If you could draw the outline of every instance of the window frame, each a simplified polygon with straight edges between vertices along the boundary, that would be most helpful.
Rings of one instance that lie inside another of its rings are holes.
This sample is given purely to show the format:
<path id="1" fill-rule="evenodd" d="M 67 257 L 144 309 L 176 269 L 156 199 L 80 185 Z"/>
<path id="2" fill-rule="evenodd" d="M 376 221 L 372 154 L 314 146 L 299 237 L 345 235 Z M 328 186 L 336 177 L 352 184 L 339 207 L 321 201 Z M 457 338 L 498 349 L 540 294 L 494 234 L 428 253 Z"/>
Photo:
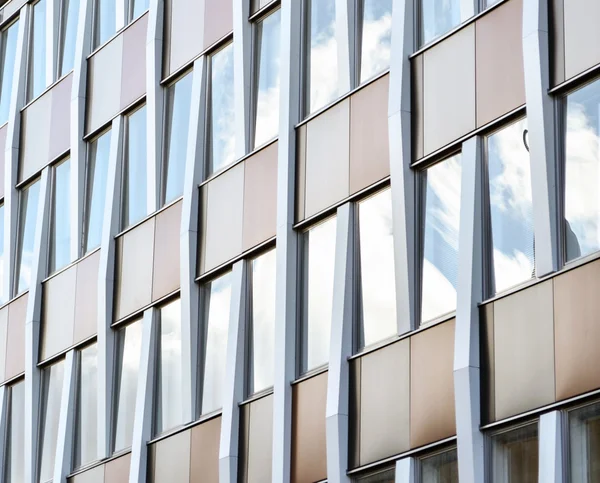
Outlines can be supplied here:
<path id="1" fill-rule="evenodd" d="M 35 224 L 37 224 L 38 211 L 41 191 L 41 176 L 35 177 L 25 185 L 18 189 L 17 216 L 16 245 L 14 272 L 11 276 L 13 283 L 13 288 L 11 293 L 9 293 L 9 299 L 11 300 L 29 291 L 30 286 L 22 290 L 19 290 L 19 282 L 21 273 L 23 253 L 23 244 L 25 237 L 25 224 L 27 221 L 27 210 L 23 211 L 23 197 L 26 190 L 29 199 L 29 189 L 37 183 L 40 183 L 38 187 L 37 206 L 34 210 L 36 219 Z M 33 244 L 35 245 L 35 229 L 33 236 L 34 236 Z"/>

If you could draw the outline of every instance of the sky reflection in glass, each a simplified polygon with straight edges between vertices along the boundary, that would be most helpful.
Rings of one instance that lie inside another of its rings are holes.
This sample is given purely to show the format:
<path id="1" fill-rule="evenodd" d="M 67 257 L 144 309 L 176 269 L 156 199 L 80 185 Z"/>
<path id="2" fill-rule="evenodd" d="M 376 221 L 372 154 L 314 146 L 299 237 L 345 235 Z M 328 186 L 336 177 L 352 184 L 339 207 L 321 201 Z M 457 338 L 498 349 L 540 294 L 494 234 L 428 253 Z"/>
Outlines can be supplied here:
<path id="1" fill-rule="evenodd" d="M 363 83 L 389 67 L 391 46 L 392 0 L 363 0 L 362 39 L 361 60 L 360 83 Z"/>
<path id="2" fill-rule="evenodd" d="M 461 23 L 461 0 L 421 0 L 421 44 L 425 44 L 444 34 Z"/>

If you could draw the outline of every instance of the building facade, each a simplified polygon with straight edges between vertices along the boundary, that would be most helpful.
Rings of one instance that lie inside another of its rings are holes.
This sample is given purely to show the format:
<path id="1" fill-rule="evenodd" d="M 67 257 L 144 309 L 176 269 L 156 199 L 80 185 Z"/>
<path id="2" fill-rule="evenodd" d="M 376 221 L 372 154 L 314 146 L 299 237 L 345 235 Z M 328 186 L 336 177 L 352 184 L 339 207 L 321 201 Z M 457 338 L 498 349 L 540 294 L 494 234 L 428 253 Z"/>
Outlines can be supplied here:
<path id="1" fill-rule="evenodd" d="M 589 0 L 9 0 L 0 7 L 0 465 L 0 483 L 288 482 L 453 483 L 600 483 L 600 135 L 600 1 Z"/>

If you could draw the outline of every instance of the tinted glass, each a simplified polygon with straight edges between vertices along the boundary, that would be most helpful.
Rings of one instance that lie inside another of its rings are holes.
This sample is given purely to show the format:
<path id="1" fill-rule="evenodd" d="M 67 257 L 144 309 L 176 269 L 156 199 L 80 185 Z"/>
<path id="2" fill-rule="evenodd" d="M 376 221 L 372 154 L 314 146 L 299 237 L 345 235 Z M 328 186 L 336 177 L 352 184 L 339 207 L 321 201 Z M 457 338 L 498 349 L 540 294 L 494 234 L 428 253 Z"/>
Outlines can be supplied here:
<path id="1" fill-rule="evenodd" d="M 51 273 L 65 266 L 71 261 L 70 251 L 70 159 L 66 160 L 54 168 L 54 180 L 52 215 L 51 246 L 49 271 Z"/>
<path id="2" fill-rule="evenodd" d="M 75 54 L 75 49 L 79 9 L 80 0 L 62 0 L 61 5 L 61 22 L 60 59 L 59 78 L 72 70 L 74 66 Z"/>
<path id="3" fill-rule="evenodd" d="M 41 94 L 47 86 L 46 79 L 46 0 L 41 0 L 33 6 L 33 16 L 30 34 L 29 57 L 28 94 L 28 100 L 32 100 Z"/>
<path id="4" fill-rule="evenodd" d="M 314 112 L 336 99 L 339 93 L 339 85 L 337 53 L 335 0 L 307 0 L 308 37 L 307 41 L 306 82 L 306 115 Z"/>
<path id="5" fill-rule="evenodd" d="M 178 299 L 160 308 L 160 324 L 159 361 L 157 407 L 155 430 L 157 434 L 177 426 L 183 423 L 182 367 L 181 311 L 181 303 Z"/>
<path id="6" fill-rule="evenodd" d="M 125 151 L 124 188 L 124 192 L 123 211 L 124 209 L 123 229 L 134 224 L 144 218 L 147 214 L 147 164 L 146 123 L 146 105 L 139 109 L 127 117 L 127 135 Z"/>
<path id="7" fill-rule="evenodd" d="M 420 0 L 421 13 L 421 43 L 424 44 L 442 35 L 461 23 L 461 0 Z"/>
<path id="8" fill-rule="evenodd" d="M 258 72 L 255 90 L 256 107 L 255 120 L 255 132 L 254 147 L 260 146 L 277 135 L 279 128 L 279 103 L 280 81 L 280 31 L 281 15 L 279 9 L 257 24 L 256 30 L 257 34 L 256 44 L 257 48 L 257 55 L 255 61 L 255 67 Z"/>
<path id="9" fill-rule="evenodd" d="M 358 207 L 359 229 L 361 313 L 360 340 L 362 346 L 367 346 L 391 336 L 397 334 L 395 282 L 395 277 L 391 204 L 391 190 L 387 189 L 359 203 Z"/>
<path id="10" fill-rule="evenodd" d="M 493 253 L 493 270 L 495 292 L 499 292 L 531 278 L 534 274 L 534 231 L 533 222 L 531 176 L 529 154 L 526 148 L 526 120 L 521 120 L 503 129 L 488 138 L 488 163 L 489 191 Z"/>
<path id="11" fill-rule="evenodd" d="M 392 468 L 367 475 L 362 477 L 358 477 L 355 481 L 358 483 L 395 483 L 395 470 Z"/>
<path id="12" fill-rule="evenodd" d="M 571 483 L 596 483 L 600 482 L 600 403 L 596 403 L 569 412 L 569 450 Z"/>
<path id="13" fill-rule="evenodd" d="M 6 476 L 8 479 L 8 483 L 21 483 L 24 479 L 24 453 L 25 443 L 24 439 L 25 397 L 25 383 L 22 381 L 10 387 L 9 429 L 8 437 L 10 442 L 7 446 L 7 463 L 8 461 Z"/>
<path id="14" fill-rule="evenodd" d="M 229 44 L 221 50 L 210 57 L 211 71 L 209 128 L 210 132 L 209 141 L 210 145 L 209 152 L 209 175 L 232 163 L 235 156 L 235 132 L 234 125 L 235 117 L 233 77 L 234 73 L 233 62 L 233 44 Z"/>
<path id="15" fill-rule="evenodd" d="M 5 260 L 4 253 L 5 255 L 4 244 L 4 217 L 5 215 L 4 204 L 1 204 L 0 207 L 0 304 L 4 303 L 8 300 L 6 287 L 4 285 L 4 280 Z"/>
<path id="16" fill-rule="evenodd" d="M 362 37 L 360 81 L 362 83 L 388 68 L 390 61 L 391 38 L 392 0 L 362 0 L 363 11 L 362 20 Z"/>
<path id="17" fill-rule="evenodd" d="M 251 301 L 252 307 L 251 316 L 252 314 L 249 348 L 251 375 L 249 383 L 249 395 L 273 386 L 274 368 L 274 343 L 275 321 L 275 296 L 276 292 L 275 275 L 275 269 L 276 253 L 274 249 L 252 261 Z"/>
<path id="18" fill-rule="evenodd" d="M 41 450 L 39 479 L 40 483 L 51 481 L 53 477 L 58 432 L 58 428 L 64 372 L 64 361 L 61 361 L 43 370 L 43 397 L 41 421 Z"/>
<path id="19" fill-rule="evenodd" d="M 130 0 L 130 20 L 134 20 L 145 12 L 149 7 L 149 0 Z"/>
<path id="20" fill-rule="evenodd" d="M 17 293 L 23 292 L 29 289 L 32 277 L 32 267 L 34 251 L 34 242 L 37 220 L 37 215 L 40 183 L 39 180 L 22 190 L 20 194 L 19 221 L 19 246 L 18 251 L 19 257 L 17 267 Z"/>
<path id="21" fill-rule="evenodd" d="M 86 239 L 84 252 L 86 253 L 101 245 L 101 241 L 105 208 L 106 188 L 110 148 L 111 130 L 103 134 L 90 144 L 90 150 L 88 159 L 86 197 Z"/>
<path id="22" fill-rule="evenodd" d="M 492 483 L 538 483 L 538 442 L 537 423 L 513 430 L 494 435 L 492 439 Z"/>
<path id="23" fill-rule="evenodd" d="M 131 446 L 132 442 L 136 395 L 141 354 L 142 322 L 137 321 L 120 330 L 118 335 L 119 339 L 119 353 L 120 363 L 116 396 L 117 401 L 114 438 L 114 451 L 116 452 Z"/>
<path id="24" fill-rule="evenodd" d="M 600 196 L 597 182 L 600 176 L 600 81 L 596 81 L 571 94 L 567 98 L 565 185 L 564 197 L 566 257 L 568 261 L 600 250 Z"/>
<path id="25" fill-rule="evenodd" d="M 231 273 L 227 273 L 209 283 L 204 289 L 206 300 L 205 304 L 204 343 L 205 354 L 204 361 L 204 371 L 202 401 L 202 414 L 206 414 L 221 408 L 223 395 L 226 366 L 226 358 L 230 312 L 231 288 Z"/>
<path id="26" fill-rule="evenodd" d="M 334 272 L 336 233 L 336 218 L 333 217 L 307 231 L 304 235 L 303 294 L 304 298 L 302 302 L 303 309 L 302 344 L 303 351 L 302 372 L 306 372 L 329 362 Z"/>
<path id="27" fill-rule="evenodd" d="M 427 170 L 426 177 L 425 210 L 424 243 L 424 255 L 422 271 L 422 301 L 421 322 L 427 322 L 434 318 L 456 310 L 456 291 L 458 264 L 458 238 L 459 232 L 461 175 L 460 156 L 457 155 L 433 166 Z"/>
<path id="28" fill-rule="evenodd" d="M 8 121 L 8 118 L 14 73 L 16 49 L 19 22 L 17 21 L 2 32 L 1 41 L 2 69 L 0 83 L 0 125 Z"/>
<path id="29" fill-rule="evenodd" d="M 98 368 L 97 345 L 93 344 L 80 351 L 78 386 L 77 395 L 77 412 L 75 440 L 75 467 L 78 467 L 98 459 L 97 442 L 97 402 L 99 397 L 98 388 Z"/>
<path id="30" fill-rule="evenodd" d="M 116 33 L 116 0 L 95 0 L 94 25 L 95 25 L 94 46 L 97 47 L 104 43 Z"/>
<path id="31" fill-rule="evenodd" d="M 164 188 L 163 199 L 165 204 L 177 198 L 183 194 L 183 188 L 190 116 L 192 82 L 193 76 L 189 73 L 179 80 L 167 90 L 165 156 Z"/>
<path id="32" fill-rule="evenodd" d="M 458 472 L 457 452 L 455 449 L 432 456 L 424 458 L 420 461 L 421 475 L 421 483 L 459 483 Z"/>

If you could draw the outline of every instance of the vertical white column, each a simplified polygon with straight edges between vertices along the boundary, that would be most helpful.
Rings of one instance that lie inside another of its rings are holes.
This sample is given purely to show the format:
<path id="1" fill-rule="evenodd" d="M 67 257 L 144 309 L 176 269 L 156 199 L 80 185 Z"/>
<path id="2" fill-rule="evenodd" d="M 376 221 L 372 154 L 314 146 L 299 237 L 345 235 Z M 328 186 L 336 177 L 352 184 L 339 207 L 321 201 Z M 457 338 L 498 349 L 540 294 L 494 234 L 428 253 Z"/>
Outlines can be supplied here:
<path id="1" fill-rule="evenodd" d="M 352 353 L 352 327 L 354 303 L 353 296 L 353 271 L 354 249 L 353 236 L 354 230 L 353 207 L 349 202 L 337 209 L 334 281 L 334 288 L 332 306 L 332 317 L 326 411 L 326 429 L 327 471 L 328 481 L 338 483 L 350 481 L 347 475 L 348 462 L 349 418 L 349 367 L 348 358 Z"/>
<path id="2" fill-rule="evenodd" d="M 77 354 L 74 350 L 70 350 L 66 355 L 62 389 L 61 396 L 61 404 L 58 423 L 56 451 L 53 478 L 53 483 L 66 483 L 67 477 L 70 474 L 72 466 L 75 416 L 77 368 Z"/>
<path id="3" fill-rule="evenodd" d="M 238 479 L 240 411 L 239 405 L 244 398 L 245 350 L 247 286 L 247 261 L 241 260 L 233 266 L 227 350 L 225 389 L 222 414 L 219 459 L 219 483 L 236 483 Z"/>
<path id="4" fill-rule="evenodd" d="M 46 54 L 46 62 L 45 66 L 46 70 L 45 75 L 45 85 L 49 86 L 55 81 L 57 74 L 59 30 L 60 20 L 60 4 L 61 0 L 46 0 L 46 30 L 45 34 L 46 38 L 45 46 Z M 35 11 L 35 4 L 34 6 L 34 13 Z"/>
<path id="5" fill-rule="evenodd" d="M 396 463 L 395 471 L 396 471 L 395 479 L 395 483 L 417 483 L 416 476 L 416 460 L 412 457 L 409 457 L 398 460 Z"/>
<path id="6" fill-rule="evenodd" d="M 7 385 L 0 386 L 0 468 L 6 468 L 7 452 L 9 441 L 8 427 L 9 405 L 9 389 Z M 4 483 L 6 477 L 5 475 L 6 471 L 3 471 L 0 475 L 0 482 Z"/>
<path id="7" fill-rule="evenodd" d="M 113 315 L 113 297 L 114 293 L 116 248 L 114 238 L 119 231 L 120 221 L 121 176 L 123 128 L 123 119 L 119 116 L 112 121 L 111 140 L 107 176 L 106 193 L 98 277 L 98 322 L 97 335 L 98 357 L 98 459 L 107 458 L 111 453 L 113 380 L 114 376 L 114 355 L 115 335 L 111 326 Z"/>
<path id="8" fill-rule="evenodd" d="M 356 24 L 357 20 L 356 15 L 356 4 L 355 0 L 335 0 L 335 5 L 336 23 L 335 27 L 338 58 L 339 94 L 343 94 L 349 92 L 357 84 L 356 73 L 356 62 L 357 58 L 356 51 Z"/>
<path id="9" fill-rule="evenodd" d="M 294 128 L 299 119 L 301 75 L 300 68 L 301 34 L 301 2 L 297 0 L 281 0 L 281 62 L 280 121 L 278 151 L 277 200 L 276 300 L 275 361 L 273 411 L 273 438 L 272 481 L 278 483 L 289 481 L 291 468 L 292 390 L 290 384 L 295 377 L 297 304 L 296 281 L 298 272 L 297 259 L 297 234 L 293 229 L 295 209 L 296 134 Z"/>
<path id="10" fill-rule="evenodd" d="M 148 459 L 148 449 L 147 442 L 151 439 L 153 408 L 153 396 L 157 356 L 156 349 L 159 311 L 155 306 L 145 311 L 143 317 L 141 352 L 137 386 L 132 443 L 132 447 L 129 483 L 146 483 L 147 479 Z"/>
<path id="11" fill-rule="evenodd" d="M 484 439 L 479 427 L 481 421 L 480 366 L 479 349 L 480 345 L 479 314 L 478 304 L 483 300 L 483 257 L 482 204 L 483 195 L 482 178 L 482 139 L 476 136 L 463 143 L 461 162 L 462 167 L 458 267 L 457 303 L 454 353 L 454 384 L 459 476 L 462 483 L 481 483 L 484 479 Z"/>
<path id="12" fill-rule="evenodd" d="M 523 0 L 523 48 L 524 72 L 528 122 L 531 169 L 534 227 L 535 233 L 535 269 L 538 277 L 554 272 L 559 268 L 559 250 L 558 197 L 555 140 L 556 132 L 553 98 L 547 92 L 550 86 L 550 64 L 548 2 L 541 0 Z"/>
<path id="13" fill-rule="evenodd" d="M 552 411 L 541 416 L 539 422 L 539 466 L 538 483 L 564 483 L 563 464 L 563 428 L 561 415 L 560 411 Z"/>
<path id="14" fill-rule="evenodd" d="M 24 436 L 25 444 L 25 464 L 24 483 L 37 483 L 37 458 L 39 447 L 40 395 L 41 370 L 37 367 L 41 333 L 42 297 L 42 281 L 46 277 L 47 258 L 47 249 L 50 201 L 50 168 L 46 167 L 42 172 L 36 216 L 33 257 L 31 268 L 31 275 L 25 323 L 25 432 Z"/>
<path id="15" fill-rule="evenodd" d="M 248 21 L 250 10 L 250 0 L 233 0 L 234 55 L 235 117 L 235 145 L 236 159 L 241 158 L 250 151 L 250 123 L 251 101 L 252 75 L 252 25 Z"/>
<path id="16" fill-rule="evenodd" d="M 416 268 L 418 264 L 416 258 L 416 175 L 410 167 L 412 158 L 411 137 L 411 67 L 409 57 L 413 52 L 414 44 L 414 0 L 393 0 L 388 117 L 393 226 L 394 234 L 395 273 L 398 334 L 406 333 L 417 325 L 417 284 Z"/>

